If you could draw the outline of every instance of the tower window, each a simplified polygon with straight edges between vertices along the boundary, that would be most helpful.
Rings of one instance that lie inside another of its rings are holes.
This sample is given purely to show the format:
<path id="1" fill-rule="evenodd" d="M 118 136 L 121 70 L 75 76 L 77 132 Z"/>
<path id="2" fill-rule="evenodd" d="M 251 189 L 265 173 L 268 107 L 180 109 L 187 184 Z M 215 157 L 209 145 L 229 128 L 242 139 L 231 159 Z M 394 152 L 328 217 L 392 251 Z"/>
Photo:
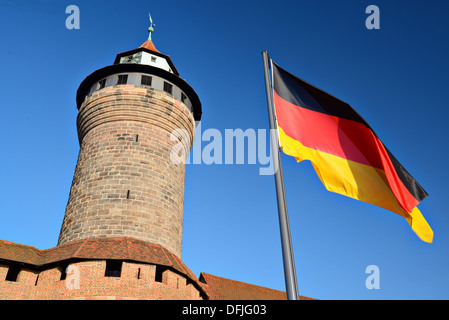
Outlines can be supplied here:
<path id="1" fill-rule="evenodd" d="M 181 100 L 184 104 L 186 102 L 184 101 L 188 98 L 187 97 L 185 94 L 181 92 Z"/>
<path id="2" fill-rule="evenodd" d="M 172 90 L 173 88 L 172 84 L 165 82 L 164 81 L 164 86 L 163 90 L 168 93 L 171 94 L 172 94 Z"/>
<path id="3" fill-rule="evenodd" d="M 104 80 L 99 81 L 99 89 L 101 89 L 105 87 L 106 79 L 102 79 Z"/>
<path id="4" fill-rule="evenodd" d="M 116 260 L 107 260 L 106 263 L 105 277 L 121 277 L 122 261 Z"/>
<path id="5" fill-rule="evenodd" d="M 156 57 L 155 56 L 151 56 L 151 62 L 156 62 Z"/>
<path id="6" fill-rule="evenodd" d="M 7 273 L 5 280 L 8 281 L 16 282 L 19 274 L 20 272 L 20 267 L 16 265 L 10 265 L 10 266 Z"/>
<path id="7" fill-rule="evenodd" d="M 152 77 L 150 76 L 142 75 L 141 78 L 141 83 L 142 85 L 146 85 L 151 86 L 152 82 Z"/>
<path id="8" fill-rule="evenodd" d="M 127 82 L 128 75 L 119 75 L 118 78 L 117 84 L 126 84 Z"/>

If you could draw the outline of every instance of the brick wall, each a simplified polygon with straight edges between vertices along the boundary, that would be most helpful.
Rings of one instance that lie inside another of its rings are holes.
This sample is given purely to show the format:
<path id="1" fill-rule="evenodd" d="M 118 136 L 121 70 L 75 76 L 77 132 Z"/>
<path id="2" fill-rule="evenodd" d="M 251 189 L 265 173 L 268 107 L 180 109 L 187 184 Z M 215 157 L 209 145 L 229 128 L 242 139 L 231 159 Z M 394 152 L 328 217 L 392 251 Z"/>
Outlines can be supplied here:
<path id="1" fill-rule="evenodd" d="M 151 299 L 172 300 L 176 299 L 191 300 L 201 300 L 202 298 L 199 291 L 186 277 L 169 269 L 162 269 L 161 282 L 156 281 L 156 265 L 123 261 L 120 277 L 105 277 L 106 260 L 94 260 L 92 261 L 84 261 L 72 262 L 65 279 L 61 280 L 61 271 L 69 265 L 61 264 L 39 271 L 22 268 L 15 282 L 5 280 L 9 265 L 0 265 L 0 299 L 31 299 L 35 300 L 90 299 Z"/>
<path id="2" fill-rule="evenodd" d="M 174 164 L 169 158 L 173 146 L 181 144 L 187 156 L 194 138 L 194 118 L 188 107 L 165 92 L 133 85 L 119 85 L 105 88 L 95 92 L 85 100 L 79 110 L 77 125 L 80 144 L 80 151 L 58 244 L 85 238 L 127 236 L 161 245 L 179 257 L 182 251 L 182 235 L 185 164 Z M 184 129 L 186 134 L 180 141 L 170 141 L 171 133 L 177 129 Z"/>

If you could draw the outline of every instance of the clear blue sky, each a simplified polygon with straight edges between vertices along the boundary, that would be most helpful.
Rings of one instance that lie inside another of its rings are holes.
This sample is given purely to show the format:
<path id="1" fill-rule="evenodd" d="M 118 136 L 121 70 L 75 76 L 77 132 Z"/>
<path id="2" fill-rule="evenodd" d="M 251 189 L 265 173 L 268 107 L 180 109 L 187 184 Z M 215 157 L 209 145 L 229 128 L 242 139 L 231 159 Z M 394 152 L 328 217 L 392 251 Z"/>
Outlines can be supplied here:
<path id="1" fill-rule="evenodd" d="M 266 50 L 280 66 L 352 105 L 373 128 L 385 144 L 430 195 L 418 206 L 435 232 L 434 244 L 423 243 L 413 232 L 403 218 L 391 212 L 326 191 L 308 162 L 297 164 L 294 159 L 282 154 L 283 168 L 300 294 L 322 299 L 449 299 L 449 219 L 446 205 L 449 176 L 447 166 L 449 132 L 446 125 L 448 115 L 449 33 L 447 1 L 363 1 L 359 0 L 329 1 L 198 1 L 21 1 L 3 0 L 0 4 L 1 125 L 0 190 L 0 238 L 45 249 L 56 246 L 79 150 L 76 129 L 76 90 L 83 79 L 97 69 L 113 63 L 116 53 L 136 48 L 146 40 L 149 10 L 156 24 L 153 40 L 158 50 L 170 56 L 181 75 L 197 92 L 203 104 L 202 131 L 213 127 L 224 134 L 225 129 L 268 129 L 261 51 Z M 209 165 L 187 164 L 184 217 L 183 262 L 197 275 L 203 272 L 282 290 L 284 283 L 274 181 L 273 176 L 259 176 L 260 164 Z M 80 30 L 67 30 L 65 8 L 73 3 L 80 8 Z M 380 10 L 380 30 L 367 30 L 365 7 L 376 4 Z M 380 290 L 367 290 L 365 267 L 376 264 L 380 271 Z"/>

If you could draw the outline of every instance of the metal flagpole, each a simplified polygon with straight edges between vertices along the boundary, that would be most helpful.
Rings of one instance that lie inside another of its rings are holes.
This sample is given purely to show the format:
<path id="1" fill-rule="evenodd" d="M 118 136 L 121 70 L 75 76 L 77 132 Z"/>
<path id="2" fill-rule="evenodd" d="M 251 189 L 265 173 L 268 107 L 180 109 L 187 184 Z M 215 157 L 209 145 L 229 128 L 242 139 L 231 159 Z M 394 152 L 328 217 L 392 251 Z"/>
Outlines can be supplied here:
<path id="1" fill-rule="evenodd" d="M 270 138 L 272 155 L 274 167 L 274 171 L 276 190 L 278 210 L 283 259 L 285 283 L 286 283 L 287 300 L 299 300 L 296 273 L 293 254 L 287 207 L 286 200 L 283 177 L 280 153 L 280 148 L 274 109 L 270 76 L 270 59 L 267 51 L 262 52 L 263 57 L 266 91 L 270 130 Z"/>

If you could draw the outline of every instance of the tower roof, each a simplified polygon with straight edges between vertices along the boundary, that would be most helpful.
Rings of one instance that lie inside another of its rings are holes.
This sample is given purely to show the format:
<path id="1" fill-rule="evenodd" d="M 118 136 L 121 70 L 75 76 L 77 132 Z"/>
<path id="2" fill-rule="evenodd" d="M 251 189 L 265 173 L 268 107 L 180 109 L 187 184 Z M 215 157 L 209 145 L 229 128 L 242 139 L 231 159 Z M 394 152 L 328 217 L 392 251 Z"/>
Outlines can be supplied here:
<path id="1" fill-rule="evenodd" d="M 144 63 L 142 59 L 137 62 L 132 61 L 129 62 L 125 59 L 124 61 L 122 58 L 130 57 L 128 60 L 132 60 L 132 56 L 141 52 L 145 52 L 145 53 L 160 57 L 166 61 L 169 67 L 169 72 L 179 76 L 179 73 L 168 55 L 163 54 L 157 50 L 152 40 L 148 39 L 142 45 L 135 49 L 123 52 L 117 54 L 114 64 L 122 64 L 126 63 L 141 64 L 156 65 L 152 63 Z"/>
<path id="2" fill-rule="evenodd" d="M 178 76 L 180 76 L 169 56 L 161 53 L 155 46 L 152 41 L 151 36 L 154 31 L 155 24 L 154 24 L 150 14 L 149 13 L 150 26 L 148 29 L 149 34 L 148 38 L 142 45 L 135 49 L 117 54 L 114 64 L 124 64 L 129 63 L 136 64 L 149 65 L 157 67 L 165 70 Z"/>
<path id="3" fill-rule="evenodd" d="M 85 99 L 91 92 L 92 87 L 97 82 L 113 74 L 129 72 L 140 72 L 152 74 L 160 77 L 166 79 L 180 88 L 188 97 L 191 101 L 195 120 L 200 122 L 202 111 L 201 102 L 193 89 L 187 84 L 185 80 L 180 77 L 179 73 L 168 55 L 161 53 L 155 46 L 151 38 L 155 25 L 150 17 L 150 26 L 148 29 L 149 35 L 148 39 L 137 48 L 117 54 L 115 59 L 113 65 L 108 66 L 97 70 L 85 78 L 78 89 L 76 98 L 78 110 Z"/>
<path id="4" fill-rule="evenodd" d="M 154 52 L 160 53 L 156 48 L 154 44 L 151 39 L 149 39 L 143 43 L 139 48 L 144 48 Z"/>

